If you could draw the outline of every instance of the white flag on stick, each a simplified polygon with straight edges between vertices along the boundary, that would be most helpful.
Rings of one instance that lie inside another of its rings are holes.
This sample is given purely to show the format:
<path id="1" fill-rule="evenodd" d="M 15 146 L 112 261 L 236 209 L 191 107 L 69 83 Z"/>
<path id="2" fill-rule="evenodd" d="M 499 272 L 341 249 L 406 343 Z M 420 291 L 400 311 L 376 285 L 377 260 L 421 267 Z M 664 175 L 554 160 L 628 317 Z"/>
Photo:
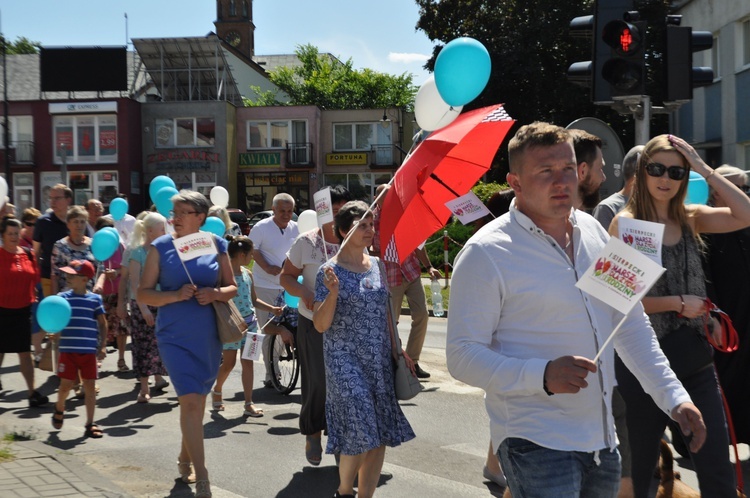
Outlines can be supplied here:
<path id="1" fill-rule="evenodd" d="M 650 259 L 617 238 L 612 237 L 602 250 L 597 259 L 585 272 L 575 286 L 595 298 L 613 307 L 624 315 L 607 339 L 600 347 L 598 353 L 592 361 L 596 363 L 627 318 L 629 313 L 646 294 L 666 270 Z"/>
<path id="2" fill-rule="evenodd" d="M 201 232 L 203 231 L 172 240 L 177 251 L 179 258 L 184 262 L 189 261 L 203 255 L 213 255 L 218 252 L 214 244 L 214 235 L 209 232 Z"/>
<path id="3" fill-rule="evenodd" d="M 585 272 L 576 284 L 577 287 L 591 296 L 606 303 L 624 314 L 628 313 L 646 294 L 665 271 L 661 266 L 617 238 L 612 237 L 602 250 L 597 259 Z"/>
<path id="4" fill-rule="evenodd" d="M 465 225 L 483 217 L 491 214 L 487 208 L 473 192 L 469 191 L 468 193 L 445 203 L 445 206 Z"/>
<path id="5" fill-rule="evenodd" d="M 313 199 L 319 227 L 327 223 L 333 222 L 334 218 L 330 190 L 329 186 L 314 193 Z"/>

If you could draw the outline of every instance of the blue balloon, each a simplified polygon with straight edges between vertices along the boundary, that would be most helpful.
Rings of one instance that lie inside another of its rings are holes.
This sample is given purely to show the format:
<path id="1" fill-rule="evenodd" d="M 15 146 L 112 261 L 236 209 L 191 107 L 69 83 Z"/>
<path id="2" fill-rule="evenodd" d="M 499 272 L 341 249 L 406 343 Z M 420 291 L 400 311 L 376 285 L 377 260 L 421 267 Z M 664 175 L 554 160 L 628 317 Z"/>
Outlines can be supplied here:
<path id="1" fill-rule="evenodd" d="M 450 41 L 440 52 L 436 60 L 434 72 L 437 89 L 442 99 L 451 106 L 462 106 L 474 100 L 482 91 L 489 80 L 491 69 L 491 59 L 488 51 L 480 42 L 472 38 L 462 37 Z"/>
<path id="2" fill-rule="evenodd" d="M 99 231 L 107 231 L 112 233 L 118 237 L 118 243 L 120 239 L 120 235 L 116 228 L 112 227 L 104 227 Z"/>
<path id="3" fill-rule="evenodd" d="M 57 295 L 45 297 L 39 304 L 36 313 L 37 320 L 41 328 L 48 333 L 58 333 L 67 327 L 71 317 L 72 311 L 71 307 L 67 300 Z"/>
<path id="4" fill-rule="evenodd" d="M 92 252 L 97 260 L 104 261 L 110 258 L 114 254 L 118 247 L 120 242 L 118 233 L 113 234 L 111 230 L 100 230 L 94 234 L 91 245 Z"/>
<path id="5" fill-rule="evenodd" d="M 222 220 L 218 218 L 213 216 L 208 216 L 201 228 L 201 230 L 213 233 L 219 237 L 223 237 L 226 230 L 226 226 Z"/>
<path id="6" fill-rule="evenodd" d="M 687 192 L 685 200 L 685 204 L 706 204 L 709 197 L 709 190 L 707 182 L 699 173 L 690 170 Z"/>
<path id="7" fill-rule="evenodd" d="M 172 179 L 167 176 L 161 175 L 154 178 L 151 182 L 149 186 L 149 194 L 152 202 L 156 202 L 157 194 L 162 188 L 167 187 L 171 187 L 176 189 L 176 185 Z"/>
<path id="8" fill-rule="evenodd" d="M 165 186 L 156 193 L 154 200 L 158 212 L 167 218 L 171 217 L 170 211 L 173 209 L 173 204 L 171 198 L 178 193 L 177 189 L 169 186 Z"/>
<path id="9" fill-rule="evenodd" d="M 290 308 L 299 308 L 300 297 L 294 296 L 285 291 L 284 293 L 284 297 L 286 305 Z M 302 284 L 303 280 L 302 274 L 297 279 L 298 283 Z"/>
<path id="10" fill-rule="evenodd" d="M 114 198 L 111 202 L 109 207 L 110 213 L 115 221 L 122 220 L 127 213 L 128 209 L 128 203 L 126 199 L 120 198 Z"/>

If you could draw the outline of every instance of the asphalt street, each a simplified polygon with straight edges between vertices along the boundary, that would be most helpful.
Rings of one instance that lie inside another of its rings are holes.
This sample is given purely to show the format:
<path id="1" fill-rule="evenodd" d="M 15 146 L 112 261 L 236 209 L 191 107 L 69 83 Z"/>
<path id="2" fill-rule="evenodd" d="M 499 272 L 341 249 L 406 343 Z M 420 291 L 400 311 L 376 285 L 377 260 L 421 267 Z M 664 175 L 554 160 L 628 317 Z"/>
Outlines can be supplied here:
<path id="1" fill-rule="evenodd" d="M 134 497 L 192 496 L 192 488 L 178 480 L 175 463 L 180 441 L 178 409 L 174 391 L 169 388 L 162 394 L 155 394 L 149 404 L 135 403 L 138 389 L 132 373 L 115 373 L 117 353 L 105 359 L 99 382 L 101 392 L 97 399 L 96 420 L 105 432 L 104 438 L 97 440 L 83 438 L 84 412 L 83 400 L 68 399 L 64 428 L 59 432 L 50 425 L 52 405 L 39 409 L 28 409 L 23 381 L 18 371 L 16 354 L 7 355 L 0 373 L 4 390 L 0 396 L 0 431 L 30 436 L 61 452 L 75 457 Z M 384 498 L 409 496 L 472 497 L 500 496 L 502 490 L 481 477 L 489 440 L 488 419 L 484 408 L 482 391 L 455 381 L 447 372 L 444 353 L 446 318 L 431 318 L 426 342 L 420 364 L 433 375 L 424 385 L 426 390 L 413 400 L 401 404 L 418 438 L 399 447 L 387 450 L 377 495 Z M 208 405 L 205 422 L 207 464 L 215 497 L 331 497 L 337 486 L 338 476 L 333 456 L 325 455 L 320 467 L 312 467 L 304 457 L 304 438 L 297 427 L 300 402 L 299 388 L 286 397 L 262 386 L 264 367 L 256 361 L 254 403 L 266 411 L 263 418 L 244 418 L 239 364 L 235 368 L 224 387 L 225 412 L 212 412 Z M 41 391 L 55 399 L 56 380 L 47 373 L 36 370 Z M 686 461 L 677 459 L 684 482 L 696 488 L 695 478 Z M 400 320 L 399 331 L 404 342 L 408 334 L 408 316 Z M 745 445 L 743 458 L 748 459 Z M 130 366 L 130 353 L 125 356 Z"/>

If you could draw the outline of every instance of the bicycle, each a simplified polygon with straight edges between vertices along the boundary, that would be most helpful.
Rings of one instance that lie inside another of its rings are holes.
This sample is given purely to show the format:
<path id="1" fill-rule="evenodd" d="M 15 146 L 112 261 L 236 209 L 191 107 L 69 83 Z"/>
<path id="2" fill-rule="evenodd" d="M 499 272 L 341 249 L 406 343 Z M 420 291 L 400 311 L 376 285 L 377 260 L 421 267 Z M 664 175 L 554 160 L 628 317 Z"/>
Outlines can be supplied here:
<path id="1" fill-rule="evenodd" d="M 271 341 L 270 349 L 271 353 L 271 365 L 272 373 L 271 382 L 278 393 L 285 395 L 290 394 L 296 387 L 299 378 L 300 368 L 296 346 L 297 342 L 296 332 L 297 328 L 284 319 L 286 315 L 282 315 L 282 320 L 273 323 L 284 327 L 291 332 L 294 338 L 292 346 L 285 344 L 280 335 L 271 335 L 266 339 Z"/>

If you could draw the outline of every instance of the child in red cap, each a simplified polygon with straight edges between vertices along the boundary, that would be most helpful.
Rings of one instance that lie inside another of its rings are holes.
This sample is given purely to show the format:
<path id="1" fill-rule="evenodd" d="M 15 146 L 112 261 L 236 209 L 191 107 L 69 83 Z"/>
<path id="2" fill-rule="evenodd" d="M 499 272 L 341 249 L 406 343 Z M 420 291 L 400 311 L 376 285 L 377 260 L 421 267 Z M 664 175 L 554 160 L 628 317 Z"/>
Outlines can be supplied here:
<path id="1" fill-rule="evenodd" d="M 63 425 L 65 404 L 67 396 L 80 374 L 85 394 L 86 421 L 85 430 L 85 437 L 100 438 L 103 434 L 98 425 L 93 422 L 96 398 L 95 391 L 95 381 L 98 376 L 97 359 L 102 360 L 106 355 L 106 346 L 107 322 L 101 296 L 87 290 L 87 282 L 95 277 L 95 269 L 91 262 L 84 260 L 75 260 L 59 270 L 66 273 L 69 290 L 58 294 L 70 303 L 72 311 L 71 319 L 66 327 L 60 333 L 59 348 L 58 375 L 61 379 L 55 411 L 52 417 L 52 424 L 55 429 L 61 429 Z"/>

